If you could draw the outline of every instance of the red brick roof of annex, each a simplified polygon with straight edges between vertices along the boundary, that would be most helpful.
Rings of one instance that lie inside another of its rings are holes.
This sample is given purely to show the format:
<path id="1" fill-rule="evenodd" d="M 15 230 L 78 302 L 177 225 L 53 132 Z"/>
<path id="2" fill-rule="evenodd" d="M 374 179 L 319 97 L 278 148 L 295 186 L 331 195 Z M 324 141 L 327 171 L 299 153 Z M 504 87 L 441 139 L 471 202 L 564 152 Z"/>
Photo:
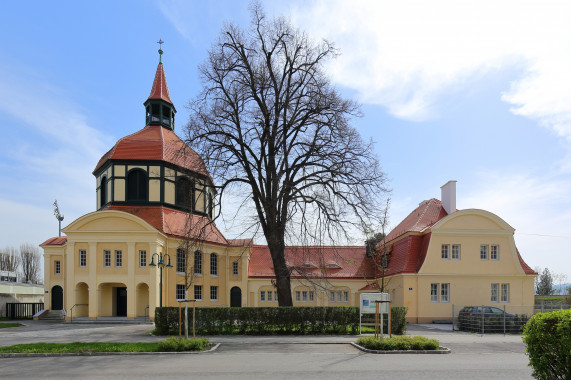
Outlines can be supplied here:
<path id="1" fill-rule="evenodd" d="M 431 236 L 431 233 L 426 233 L 427 229 L 448 215 L 442 205 L 441 201 L 433 198 L 424 201 L 388 234 L 387 237 L 376 246 L 376 251 L 381 252 L 383 248 L 383 244 L 386 244 L 386 249 L 389 254 L 388 266 L 385 271 L 386 276 L 402 273 L 417 273 L 425 260 Z M 517 253 L 520 264 L 526 274 L 536 274 L 524 261 L 518 251 Z"/>
<path id="2" fill-rule="evenodd" d="M 293 268 L 291 278 L 312 278 L 359 279 L 371 279 L 375 277 L 375 266 L 373 260 L 367 256 L 365 246 L 313 246 L 309 247 L 293 246 L 287 246 L 285 250 L 286 263 L 288 267 Z M 273 263 L 268 246 L 253 245 L 248 271 L 248 278 L 275 278 Z"/>

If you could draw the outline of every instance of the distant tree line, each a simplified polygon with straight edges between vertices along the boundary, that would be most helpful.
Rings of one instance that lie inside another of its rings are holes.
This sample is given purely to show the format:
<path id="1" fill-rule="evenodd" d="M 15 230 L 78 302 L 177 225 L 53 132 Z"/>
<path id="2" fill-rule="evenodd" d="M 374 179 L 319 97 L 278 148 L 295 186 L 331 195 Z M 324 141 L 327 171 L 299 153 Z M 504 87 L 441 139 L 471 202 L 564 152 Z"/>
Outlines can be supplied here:
<path id="1" fill-rule="evenodd" d="M 564 273 L 556 273 L 551 271 L 547 268 L 542 269 L 538 267 L 533 269 L 539 274 L 535 279 L 535 293 L 538 295 L 570 294 L 571 294 L 571 287 L 563 288 L 563 285 L 566 284 L 567 279 L 567 275 Z"/>
<path id="2" fill-rule="evenodd" d="M 27 283 L 37 284 L 42 282 L 41 269 L 41 254 L 38 247 L 30 243 L 24 243 L 18 248 L 10 246 L 0 250 L 0 271 L 4 271 L 15 272 L 22 283 Z"/>

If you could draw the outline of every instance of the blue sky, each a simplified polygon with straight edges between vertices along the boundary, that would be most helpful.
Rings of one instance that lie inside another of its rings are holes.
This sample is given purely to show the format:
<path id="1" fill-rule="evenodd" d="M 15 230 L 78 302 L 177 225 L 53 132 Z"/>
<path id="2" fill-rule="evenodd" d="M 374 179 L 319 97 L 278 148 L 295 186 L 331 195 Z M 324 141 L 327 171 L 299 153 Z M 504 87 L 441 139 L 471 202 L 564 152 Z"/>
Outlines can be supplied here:
<path id="1" fill-rule="evenodd" d="M 342 54 L 327 67 L 332 81 L 344 95 L 363 103 L 364 117 L 353 122 L 365 140 L 372 138 L 393 191 L 389 225 L 394 226 L 424 199 L 440 198 L 440 186 L 450 180 L 457 180 L 457 208 L 482 208 L 497 214 L 516 229 L 516 244 L 530 267 L 546 267 L 571 279 L 571 45 L 571 6 L 568 2 L 498 1 L 459 2 L 455 1 L 338 1 L 262 1 L 268 15 L 284 15 L 318 42 L 323 37 L 335 42 Z M 177 109 L 177 131 L 181 130 L 188 116 L 185 105 L 201 89 L 197 69 L 225 21 L 247 26 L 249 18 L 247 1 L 122 1 L 118 2 L 30 1 L 4 3 L 0 34 L 0 121 L 3 133 L 0 142 L 0 232 L 0 247 L 28 242 L 38 244 L 57 233 L 57 223 L 51 205 L 57 197 L 66 224 L 95 209 L 95 182 L 91 173 L 101 155 L 119 138 L 145 127 L 143 103 L 148 96 L 158 60 L 156 40 L 163 39 L 164 63 L 171 96 Z M 234 231 L 223 231 L 232 238 Z"/>

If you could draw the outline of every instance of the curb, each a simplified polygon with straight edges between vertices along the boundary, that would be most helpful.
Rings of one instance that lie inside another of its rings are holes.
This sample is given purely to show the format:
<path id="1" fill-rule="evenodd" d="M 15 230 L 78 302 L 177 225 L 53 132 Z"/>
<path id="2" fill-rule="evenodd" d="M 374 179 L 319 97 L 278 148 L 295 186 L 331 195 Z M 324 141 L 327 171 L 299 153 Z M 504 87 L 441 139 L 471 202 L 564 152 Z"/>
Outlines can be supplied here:
<path id="1" fill-rule="evenodd" d="M 352 342 L 351 345 L 364 352 L 374 354 L 451 354 L 451 349 L 441 346 L 439 350 L 374 350 L 368 349 L 357 344 Z"/>
<path id="2" fill-rule="evenodd" d="M 199 354 L 210 353 L 216 350 L 220 345 L 220 343 L 216 343 L 211 349 L 204 351 L 195 351 L 173 352 L 94 352 L 72 353 L 6 353 L 0 354 L 0 358 L 10 358 L 33 357 L 64 357 L 87 356 L 104 356 L 127 355 L 178 355 Z"/>

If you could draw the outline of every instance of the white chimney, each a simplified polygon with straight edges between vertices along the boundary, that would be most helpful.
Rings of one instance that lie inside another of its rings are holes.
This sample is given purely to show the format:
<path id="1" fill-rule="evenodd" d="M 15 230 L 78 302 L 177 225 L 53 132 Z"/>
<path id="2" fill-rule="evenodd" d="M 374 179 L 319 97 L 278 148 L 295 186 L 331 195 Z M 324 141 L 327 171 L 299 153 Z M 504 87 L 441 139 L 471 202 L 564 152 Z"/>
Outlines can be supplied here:
<path id="1" fill-rule="evenodd" d="M 441 201 L 444 208 L 447 213 L 450 214 L 456 211 L 456 180 L 452 180 L 441 186 Z"/>

